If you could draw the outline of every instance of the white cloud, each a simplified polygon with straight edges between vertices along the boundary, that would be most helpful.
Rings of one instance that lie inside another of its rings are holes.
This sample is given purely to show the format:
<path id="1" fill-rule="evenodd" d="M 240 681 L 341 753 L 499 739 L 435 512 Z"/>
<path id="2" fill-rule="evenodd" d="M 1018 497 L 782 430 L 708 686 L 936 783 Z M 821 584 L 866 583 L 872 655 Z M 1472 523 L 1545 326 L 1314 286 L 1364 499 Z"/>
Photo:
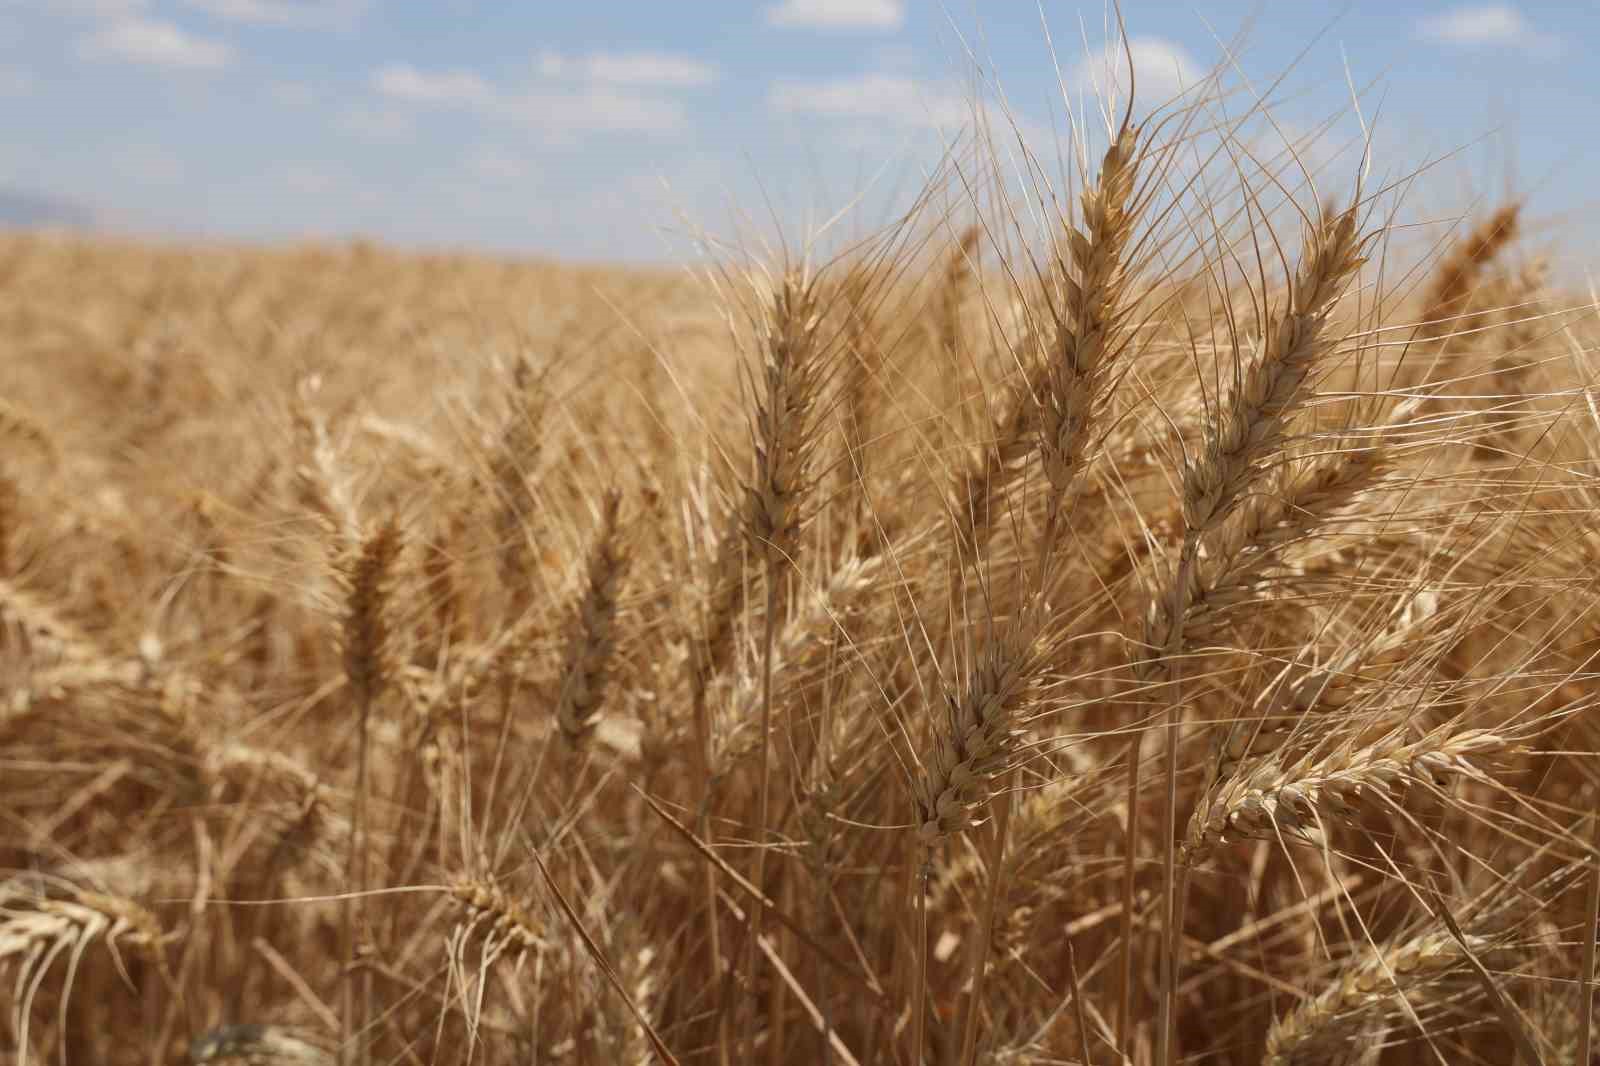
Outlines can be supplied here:
<path id="1" fill-rule="evenodd" d="M 487 119 L 507 121 L 539 129 L 551 135 L 566 136 L 586 131 L 657 133 L 676 132 L 686 126 L 686 113 L 679 101 L 645 95 L 628 89 L 592 84 L 573 90 L 555 90 L 538 87 L 512 90 L 498 89 L 476 73 L 460 70 L 425 72 L 406 64 L 391 64 L 373 73 L 372 84 L 381 95 L 419 105 L 462 108 Z"/>
<path id="2" fill-rule="evenodd" d="M 544 51 L 535 56 L 535 66 L 540 75 L 549 78 L 575 77 L 606 84 L 667 87 L 696 87 L 712 84 L 720 78 L 720 72 L 714 66 L 688 56 L 652 51 L 592 53 L 586 56 L 567 56 L 551 51 Z"/>
<path id="3" fill-rule="evenodd" d="M 424 72 L 405 64 L 392 64 L 379 69 L 373 76 L 373 85 L 382 95 L 409 102 L 438 105 L 486 106 L 492 102 L 495 94 L 486 81 L 478 75 L 467 71 Z"/>
<path id="4" fill-rule="evenodd" d="M 770 87 L 767 100 L 769 108 L 778 114 L 813 114 L 833 117 L 878 120 L 905 126 L 951 126 L 965 124 L 973 114 L 966 96 L 949 86 L 926 82 L 897 74 L 869 73 L 863 75 L 815 81 L 777 81 Z"/>
<path id="5" fill-rule="evenodd" d="M 1421 19 L 1418 24 L 1419 37 L 1437 42 L 1467 46 L 1496 45 L 1535 49 L 1551 49 L 1560 44 L 1555 37 L 1536 31 L 1517 8 L 1507 5 L 1486 5 L 1454 8 L 1441 14 Z"/>
<path id="6" fill-rule="evenodd" d="M 194 35 L 168 22 L 146 19 L 124 19 L 112 23 L 80 41 L 79 54 L 91 59 L 107 59 L 177 70 L 215 70 L 228 66 L 233 60 L 233 49 L 227 43 Z"/>
<path id="7" fill-rule="evenodd" d="M 184 0 L 186 6 L 222 20 L 257 25 L 298 26 L 323 26 L 349 24 L 363 14 L 368 6 L 367 0 Z"/>
<path id="8" fill-rule="evenodd" d="M 830 29 L 897 29 L 903 24 L 905 16 L 905 0 L 782 0 L 782 2 L 768 7 L 765 12 L 767 22 L 773 26 Z"/>
<path id="9" fill-rule="evenodd" d="M 1135 90 L 1141 102 L 1148 104 L 1164 103 L 1194 86 L 1201 76 L 1199 66 L 1184 48 L 1174 42 L 1159 37 L 1133 37 L 1124 45 L 1119 42 L 1110 43 L 1073 68 L 1069 82 L 1080 92 L 1095 94 L 1102 98 L 1125 100 L 1130 82 L 1129 54 L 1132 60 Z"/>

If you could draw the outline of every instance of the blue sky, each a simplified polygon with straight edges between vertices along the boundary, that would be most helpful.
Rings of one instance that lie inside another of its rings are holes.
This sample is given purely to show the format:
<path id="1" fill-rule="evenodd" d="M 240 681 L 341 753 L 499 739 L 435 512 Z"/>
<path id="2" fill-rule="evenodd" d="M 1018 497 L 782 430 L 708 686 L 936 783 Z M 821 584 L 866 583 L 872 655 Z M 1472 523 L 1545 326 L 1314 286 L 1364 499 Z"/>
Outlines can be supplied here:
<path id="1" fill-rule="evenodd" d="M 1065 128 L 1067 110 L 1092 109 L 1108 14 L 1101 3 L 1042 2 L 1060 66 L 1059 83 L 1036 0 L 758 0 L 754 2 L 425 0 L 0 0 L 0 103 L 8 117 L 0 151 L 0 186 L 84 204 L 116 227 L 140 232 L 272 239 L 360 234 L 404 244 L 452 245 L 591 259 L 662 260 L 682 254 L 685 228 L 730 233 L 741 211 L 795 228 L 827 215 L 868 185 L 886 201 L 911 189 L 965 119 L 975 70 L 997 82 L 1022 126 L 1035 138 Z M 1562 246 L 1593 240 L 1600 144 L 1589 132 L 1600 89 L 1590 58 L 1600 49 L 1600 3 L 1462 5 L 1362 0 L 1346 4 L 1125 1 L 1124 12 L 1142 73 L 1141 101 L 1154 102 L 1203 76 L 1238 38 L 1237 74 L 1262 89 L 1292 64 L 1273 113 L 1295 133 L 1333 119 L 1338 138 L 1357 136 L 1346 69 L 1376 127 L 1377 168 L 1392 175 L 1438 159 L 1412 199 L 1419 216 L 1439 217 L 1500 196 L 1509 175 Z"/>

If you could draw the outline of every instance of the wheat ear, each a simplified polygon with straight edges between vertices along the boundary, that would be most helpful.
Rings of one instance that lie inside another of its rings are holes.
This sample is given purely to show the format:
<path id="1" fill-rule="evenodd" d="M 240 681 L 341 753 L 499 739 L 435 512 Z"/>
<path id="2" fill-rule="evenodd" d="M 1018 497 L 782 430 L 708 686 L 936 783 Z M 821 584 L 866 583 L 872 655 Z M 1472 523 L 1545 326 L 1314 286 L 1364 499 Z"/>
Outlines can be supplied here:
<path id="1" fill-rule="evenodd" d="M 1471 231 L 1437 266 L 1423 303 L 1422 321 L 1418 331 L 1422 339 L 1435 340 L 1443 337 L 1453 329 L 1459 315 L 1463 312 L 1484 269 L 1500 252 L 1516 238 L 1519 229 L 1520 205 L 1513 203 L 1500 208 Z"/>
<path id="2" fill-rule="evenodd" d="M 834 644 L 841 618 L 861 609 L 862 602 L 879 584 L 887 559 L 882 555 L 863 558 L 853 557 L 841 560 L 825 582 L 812 589 L 802 609 L 793 613 L 777 636 L 774 645 L 774 674 L 787 689 L 807 684 L 807 671 L 821 661 L 825 663 Z M 762 677 L 750 672 L 740 672 L 733 682 L 725 718 L 728 737 L 738 737 L 741 729 L 759 721 L 762 696 Z M 718 751 L 716 765 L 724 767 L 752 753 L 749 744 L 726 744 Z"/>
<path id="3" fill-rule="evenodd" d="M 989 536 L 999 504 L 1037 448 L 1052 490 L 1050 513 L 1053 518 L 1082 469 L 1090 462 L 1089 429 L 1105 399 L 1105 374 L 1125 342 L 1126 255 L 1140 207 L 1134 195 L 1141 154 L 1138 128 L 1129 126 L 1117 133 L 1102 159 L 1098 178 L 1081 195 L 1082 227 L 1067 226 L 1054 262 L 1057 297 L 1046 302 L 1050 331 L 1041 357 L 1014 390 L 1005 415 L 998 423 L 979 463 L 962 472 L 956 491 L 956 545 L 965 558 L 977 558 Z"/>
<path id="4" fill-rule="evenodd" d="M 986 646 L 961 691 L 946 698 L 946 714 L 922 780 L 918 797 L 918 839 L 928 848 L 975 825 L 975 811 L 988 800 L 991 780 L 1010 767 L 1019 733 L 1017 725 L 1032 696 L 1037 647 L 1028 639 L 1035 635 L 1021 628 L 1002 628 Z"/>
<path id="5" fill-rule="evenodd" d="M 1339 339 L 1326 328 L 1335 305 L 1364 259 L 1356 208 L 1352 207 L 1309 228 L 1297 275 L 1292 282 L 1283 308 L 1266 323 L 1261 354 L 1244 371 L 1243 379 L 1224 411 L 1210 425 L 1200 457 L 1184 466 L 1182 510 L 1186 530 L 1195 536 L 1207 533 L 1234 511 L 1246 487 L 1258 476 L 1260 465 L 1283 442 L 1291 416 L 1305 400 L 1312 372 L 1334 349 Z"/>
<path id="6" fill-rule="evenodd" d="M 752 547 L 765 564 L 766 609 L 763 624 L 760 772 L 757 817 L 762 836 L 771 830 L 773 682 L 781 589 L 785 573 L 799 552 L 802 523 L 807 516 L 813 483 L 812 457 L 821 436 L 818 420 L 830 365 L 819 333 L 820 319 L 815 279 L 786 272 L 762 318 L 759 340 L 763 357 L 761 398 L 753 421 L 756 467 L 745 497 L 744 529 Z M 754 981 L 765 913 L 763 908 L 751 908 L 747 972 Z M 754 884 L 764 886 L 768 847 L 756 851 Z M 753 1009 L 746 1045 L 754 1050 L 756 1020 Z"/>
<path id="7" fill-rule="evenodd" d="M 860 490 L 875 467 L 868 452 L 868 444 L 872 437 L 883 386 L 879 381 L 886 360 L 884 348 L 874 330 L 874 279 L 866 269 L 856 269 L 849 273 L 838 289 L 845 318 L 842 339 L 845 367 L 840 388 L 842 413 L 841 418 L 847 469 L 844 473 L 849 484 Z M 865 491 L 857 491 L 858 505 L 866 506 Z"/>
<path id="8" fill-rule="evenodd" d="M 1186 530 L 1170 586 L 1155 597 L 1146 618 L 1145 642 L 1152 655 L 1135 665 L 1140 682 L 1175 684 L 1174 665 L 1184 649 L 1184 628 L 1201 585 L 1196 575 L 1204 540 L 1236 510 L 1267 459 L 1282 447 L 1291 417 L 1306 399 L 1313 370 L 1334 350 L 1338 339 L 1326 328 L 1335 305 L 1364 259 L 1355 205 L 1336 215 L 1326 214 L 1307 228 L 1300 264 L 1281 308 L 1264 322 L 1262 351 L 1245 369 L 1232 397 L 1208 427 L 1200 456 L 1184 463 L 1181 505 Z M 1168 1065 L 1173 1023 L 1172 995 L 1177 975 L 1178 923 L 1176 839 L 1170 829 L 1164 832 L 1162 1016 L 1157 1035 L 1157 1064 Z M 1175 689 L 1166 692 L 1165 826 L 1177 824 L 1177 785 L 1182 697 Z M 1140 729 L 1130 744 L 1129 816 L 1136 807 L 1144 730 Z M 1243 354 L 1235 349 L 1235 360 L 1244 364 Z M 1131 879 L 1131 860 L 1123 874 Z"/>
<path id="9" fill-rule="evenodd" d="M 370 718 L 380 696 L 395 672 L 389 614 L 398 558 L 404 546 L 398 522 L 391 517 L 370 534 L 339 568 L 346 592 L 346 606 L 342 632 L 344 670 L 358 718 L 356 809 L 345 876 L 356 890 L 343 904 L 342 957 L 352 958 L 358 907 L 364 911 L 370 882 L 369 762 Z M 351 1039 L 372 1017 L 373 991 L 371 970 L 362 970 L 362 1019 L 356 1022 L 353 989 L 345 982 L 342 993 L 342 1038 Z M 365 1062 L 369 1051 L 363 1038 L 358 1049 L 358 1061 Z"/>
<path id="10" fill-rule="evenodd" d="M 530 915 L 527 909 L 496 883 L 482 878 L 459 880 L 449 887 L 450 897 L 466 911 L 467 921 L 458 932 L 458 944 L 462 944 L 475 931 L 486 930 L 484 953 L 487 958 L 497 957 L 503 950 L 536 951 L 543 946 L 544 927 Z"/>
<path id="11" fill-rule="evenodd" d="M 306 1039 L 293 1030 L 281 1026 L 250 1023 L 223 1026 L 209 1031 L 196 1038 L 190 1045 L 189 1058 L 194 1064 L 237 1063 L 247 1066 L 334 1066 L 336 1059 L 328 1050 Z"/>
<path id="12" fill-rule="evenodd" d="M 1268 1032 L 1262 1066 L 1292 1066 L 1326 1061 L 1327 1053 L 1344 1046 L 1404 998 L 1417 995 L 1466 970 L 1466 952 L 1481 956 L 1494 950 L 1497 945 L 1490 937 L 1468 935 L 1464 944 L 1443 930 L 1432 930 L 1400 943 L 1379 949 L 1369 949 L 1343 968 L 1336 981 L 1277 1020 Z"/>
<path id="13" fill-rule="evenodd" d="M 1127 253 L 1140 205 L 1133 198 L 1139 162 L 1139 130 L 1125 126 L 1103 156 L 1097 181 L 1080 196 L 1082 228 L 1069 228 L 1063 242 L 1065 253 L 1058 272 L 1060 306 L 1052 304 L 1053 334 L 1047 354 L 1039 417 L 1039 448 L 1043 468 L 1052 490 L 1050 513 L 1053 517 L 1094 455 L 1091 436 L 1108 391 L 1106 378 L 1126 342 Z"/>
<path id="14" fill-rule="evenodd" d="M 1206 547 L 1207 562 L 1190 570 L 1191 587 L 1179 595 L 1185 611 L 1185 645 L 1205 644 L 1214 639 L 1228 611 L 1251 601 L 1262 574 L 1282 564 L 1284 550 L 1317 535 L 1331 520 L 1381 487 L 1393 464 L 1382 442 L 1375 440 L 1338 442 L 1323 454 L 1282 468 L 1264 489 L 1254 493 L 1238 509 L 1235 519 L 1225 524 Z"/>
<path id="15" fill-rule="evenodd" d="M 1363 748 L 1299 760 L 1291 765 L 1271 760 L 1221 784 L 1201 804 L 1187 830 L 1182 861 L 1187 865 L 1203 859 L 1215 846 L 1228 840 L 1281 834 L 1298 835 L 1324 821 L 1339 823 L 1351 821 L 1363 796 L 1393 801 L 1398 790 L 1410 785 L 1437 786 L 1444 777 L 1455 775 L 1481 780 L 1485 777 L 1475 762 L 1486 756 L 1503 753 L 1515 746 L 1511 737 L 1488 730 L 1474 729 L 1453 733 L 1437 731 L 1408 741 L 1404 732 L 1398 730 Z"/>
<path id="16" fill-rule="evenodd" d="M 125 944 L 155 959 L 162 973 L 170 979 L 162 949 L 167 939 L 155 917 L 134 899 L 86 890 L 54 878 L 15 879 L 0 886 L 0 960 L 17 959 L 11 1019 L 19 1051 L 18 1066 L 26 1066 L 33 1003 L 52 965 L 65 952 L 69 959 L 61 993 L 63 1018 L 83 953 L 97 940 L 104 942 L 123 980 L 133 986 L 119 949 Z M 51 898 L 44 893 L 47 886 L 61 890 L 67 898 Z"/>
<path id="17" fill-rule="evenodd" d="M 575 608 L 566 645 L 555 716 L 562 735 L 574 746 L 582 745 L 593 732 L 606 689 L 615 648 L 615 631 L 621 586 L 627 572 L 628 556 L 621 543 L 620 526 L 621 495 L 615 489 L 607 493 L 602 503 L 600 527 L 589 555 L 583 594 Z"/>
<path id="18" fill-rule="evenodd" d="M 512 374 L 513 399 L 498 438 L 488 472 L 490 487 L 495 505 L 493 524 L 497 539 L 496 560 L 502 580 L 510 593 L 510 617 L 517 618 L 524 614 L 531 600 L 531 564 L 529 556 L 527 522 L 535 502 L 530 482 L 543 448 L 542 425 L 545 403 L 543 375 L 536 375 L 526 359 L 518 359 Z"/>

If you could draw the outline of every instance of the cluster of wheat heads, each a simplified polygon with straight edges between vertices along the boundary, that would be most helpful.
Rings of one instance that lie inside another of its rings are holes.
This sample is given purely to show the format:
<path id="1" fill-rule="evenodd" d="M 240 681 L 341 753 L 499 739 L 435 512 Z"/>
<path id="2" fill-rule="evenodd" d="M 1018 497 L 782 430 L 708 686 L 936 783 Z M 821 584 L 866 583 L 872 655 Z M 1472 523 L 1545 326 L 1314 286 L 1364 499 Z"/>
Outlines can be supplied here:
<path id="1" fill-rule="evenodd" d="M 823 261 L 728 262 L 698 280 L 388 253 L 366 246 L 237 252 L 16 236 L 0 244 L 0 658 L 1 961 L 11 992 L 0 1043 L 18 1062 L 501 1063 L 1415 1063 L 1588 1062 L 1597 903 L 1592 659 L 1600 652 L 1599 413 L 1587 374 L 1596 331 L 1515 239 L 1519 204 L 1468 222 L 1414 271 L 1394 244 L 1386 190 L 1349 186 L 1338 197 L 1186 111 L 1078 139 L 1065 183 L 1026 157 L 1028 206 L 966 195 Z M 1231 189 L 1185 168 L 1200 153 L 1224 164 Z"/>

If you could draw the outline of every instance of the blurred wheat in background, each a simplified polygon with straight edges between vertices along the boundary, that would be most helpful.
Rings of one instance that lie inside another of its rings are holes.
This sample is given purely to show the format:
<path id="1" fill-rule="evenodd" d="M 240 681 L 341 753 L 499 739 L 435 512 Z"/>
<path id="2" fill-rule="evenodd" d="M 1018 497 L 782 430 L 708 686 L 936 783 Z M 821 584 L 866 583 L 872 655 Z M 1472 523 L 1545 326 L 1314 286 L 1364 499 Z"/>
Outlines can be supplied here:
<path id="1" fill-rule="evenodd" d="M 953 147 L 910 214 L 875 232 L 758 253 L 715 246 L 696 272 L 593 270 L 335 245 L 250 251 L 18 234 L 0 241 L 0 736 L 0 952 L 10 993 L 0 1043 L 17 1062 L 520 1063 L 1362 1064 L 1591 1062 L 1599 853 L 1595 654 L 1600 653 L 1600 410 L 1594 401 L 1595 307 L 1552 281 L 1523 235 L 1532 205 L 1506 201 L 1415 240 L 1403 175 L 1357 153 L 1316 168 L 1304 142 L 1264 150 L 1241 131 L 1261 113 L 1214 80 L 1154 111 L 1104 113 L 1028 145 L 998 116 Z"/>

